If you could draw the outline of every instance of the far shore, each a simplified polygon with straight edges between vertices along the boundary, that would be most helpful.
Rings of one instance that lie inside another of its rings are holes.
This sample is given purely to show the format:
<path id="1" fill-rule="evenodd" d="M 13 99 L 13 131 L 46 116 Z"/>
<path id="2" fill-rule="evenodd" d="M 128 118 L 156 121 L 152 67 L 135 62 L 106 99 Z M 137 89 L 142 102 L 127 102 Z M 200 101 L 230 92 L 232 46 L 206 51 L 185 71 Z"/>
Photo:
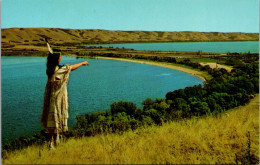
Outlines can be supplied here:
<path id="1" fill-rule="evenodd" d="M 143 60 L 137 60 L 121 58 L 102 57 L 98 56 L 99 57 L 95 57 L 101 59 L 115 60 L 124 61 L 140 63 L 145 64 L 158 66 L 172 69 L 184 72 L 197 77 L 204 81 L 205 83 L 206 81 L 205 77 L 204 77 L 202 72 L 197 71 L 190 69 L 181 67 L 168 64 L 159 62 L 154 62 Z"/>

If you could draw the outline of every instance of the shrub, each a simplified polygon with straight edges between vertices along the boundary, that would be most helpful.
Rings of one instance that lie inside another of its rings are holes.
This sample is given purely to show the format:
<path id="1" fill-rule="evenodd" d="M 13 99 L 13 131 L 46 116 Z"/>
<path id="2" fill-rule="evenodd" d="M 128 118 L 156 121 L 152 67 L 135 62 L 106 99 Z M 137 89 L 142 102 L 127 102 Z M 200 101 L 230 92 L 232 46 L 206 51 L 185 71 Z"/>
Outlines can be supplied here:
<path id="1" fill-rule="evenodd" d="M 110 109 L 112 114 L 113 115 L 120 112 L 124 112 L 129 115 L 133 116 L 137 108 L 136 105 L 131 102 L 119 101 L 120 102 L 116 102 L 110 105 Z"/>

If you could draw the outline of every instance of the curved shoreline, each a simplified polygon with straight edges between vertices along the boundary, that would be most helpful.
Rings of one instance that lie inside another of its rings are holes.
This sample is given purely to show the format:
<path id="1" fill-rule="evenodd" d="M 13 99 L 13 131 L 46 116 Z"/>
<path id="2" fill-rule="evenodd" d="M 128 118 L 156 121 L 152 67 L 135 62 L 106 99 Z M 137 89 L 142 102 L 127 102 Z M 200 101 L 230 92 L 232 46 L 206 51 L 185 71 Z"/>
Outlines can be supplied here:
<path id="1" fill-rule="evenodd" d="M 206 80 L 205 77 L 203 77 L 202 73 L 194 70 L 181 67 L 167 64 L 158 62 L 154 62 L 143 60 L 142 61 L 130 59 L 120 58 L 105 57 L 101 57 L 99 56 L 95 58 L 102 59 L 115 60 L 131 62 L 140 63 L 145 64 L 158 66 L 167 68 L 176 70 L 187 73 L 193 76 L 195 76 L 201 79 L 205 84 Z"/>

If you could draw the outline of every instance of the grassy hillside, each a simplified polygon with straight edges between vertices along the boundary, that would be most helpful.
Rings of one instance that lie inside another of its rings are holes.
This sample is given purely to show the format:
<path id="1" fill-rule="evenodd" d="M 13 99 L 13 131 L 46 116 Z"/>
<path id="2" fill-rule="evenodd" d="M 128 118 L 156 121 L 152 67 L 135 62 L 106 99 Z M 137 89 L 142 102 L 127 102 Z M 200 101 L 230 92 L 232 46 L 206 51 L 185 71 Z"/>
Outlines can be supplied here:
<path id="1" fill-rule="evenodd" d="M 252 163 L 257 163 L 259 152 L 259 95 L 257 95 L 248 105 L 236 108 L 221 115 L 195 119 L 197 118 L 176 122 L 166 123 L 159 127 L 156 126 L 127 132 L 121 135 L 116 134 L 102 135 L 79 139 L 70 139 L 66 142 L 62 143 L 56 150 L 52 151 L 47 150 L 46 146 L 32 146 L 22 150 L 7 154 L 6 158 L 1 160 L 5 164 L 35 164 L 52 164 L 56 163 L 61 164 L 117 164 L 121 163 L 128 164 L 139 164 L 143 163 L 148 164 L 156 163 L 193 164 L 216 164 L 241 163 L 245 164 L 247 159 L 250 159 Z"/>
<path id="2" fill-rule="evenodd" d="M 171 32 L 149 31 L 113 31 L 92 29 L 84 30 L 69 29 L 49 28 L 12 28 L 8 29 L 2 29 L 1 32 L 2 45 L 6 46 L 12 43 L 19 44 L 44 44 L 44 38 L 49 38 L 52 44 L 79 43 L 108 43 L 131 42 L 160 42 L 201 41 L 258 41 L 259 35 L 258 33 L 231 33 L 209 32 Z"/>

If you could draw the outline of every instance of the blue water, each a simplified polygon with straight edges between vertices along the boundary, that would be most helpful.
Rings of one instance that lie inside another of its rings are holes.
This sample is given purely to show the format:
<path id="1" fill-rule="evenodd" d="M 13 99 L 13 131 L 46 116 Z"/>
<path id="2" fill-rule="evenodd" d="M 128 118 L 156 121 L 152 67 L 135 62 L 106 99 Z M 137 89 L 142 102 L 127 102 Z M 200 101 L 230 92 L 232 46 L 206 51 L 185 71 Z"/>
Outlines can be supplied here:
<path id="1" fill-rule="evenodd" d="M 257 41 L 248 41 L 244 42 L 183 42 L 163 43 L 134 43 L 114 44 L 109 44 L 89 45 L 84 45 L 87 46 L 96 46 L 111 47 L 109 46 L 116 48 L 116 47 L 121 48 L 126 48 L 138 50 L 142 50 L 161 51 L 185 51 L 196 52 L 202 50 L 200 51 L 207 52 L 212 52 L 225 53 L 229 52 L 246 53 L 250 51 L 252 53 L 258 53 L 259 51 L 259 42 Z"/>
<path id="2" fill-rule="evenodd" d="M 167 92 L 182 88 L 199 84 L 203 84 L 202 80 L 198 78 L 182 72 L 166 68 L 150 65 L 112 60 L 88 59 L 91 66 L 83 66 L 76 70 L 71 72 L 68 86 L 69 100 L 69 126 L 75 125 L 75 115 L 98 111 L 107 110 L 113 102 L 123 100 L 133 102 L 140 108 L 143 100 L 147 98 L 163 98 Z M 1 57 L 2 91 L 2 141 L 5 142 L 9 140 L 41 130 L 40 118 L 42 111 L 45 86 L 47 79 L 46 72 L 46 57 Z M 62 57 L 61 64 L 73 64 L 86 60 L 84 59 L 77 59 L 73 57 Z"/>

